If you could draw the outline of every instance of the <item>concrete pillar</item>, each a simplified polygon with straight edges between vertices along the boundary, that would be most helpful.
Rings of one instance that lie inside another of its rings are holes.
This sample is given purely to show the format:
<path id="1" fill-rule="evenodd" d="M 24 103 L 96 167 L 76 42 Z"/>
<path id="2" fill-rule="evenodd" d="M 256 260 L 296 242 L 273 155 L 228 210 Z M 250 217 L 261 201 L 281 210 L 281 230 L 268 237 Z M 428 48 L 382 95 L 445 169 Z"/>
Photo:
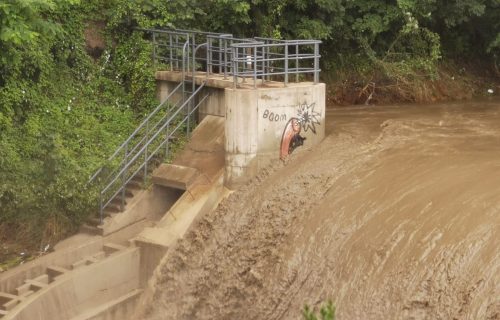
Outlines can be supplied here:
<path id="1" fill-rule="evenodd" d="M 226 169 L 225 182 L 228 187 L 233 188 L 244 183 L 257 174 L 259 170 L 272 161 L 277 161 L 281 158 L 286 158 L 295 148 L 315 146 L 325 137 L 325 84 L 299 83 L 284 87 L 280 86 L 251 89 L 241 89 L 225 88 L 226 125 Z"/>

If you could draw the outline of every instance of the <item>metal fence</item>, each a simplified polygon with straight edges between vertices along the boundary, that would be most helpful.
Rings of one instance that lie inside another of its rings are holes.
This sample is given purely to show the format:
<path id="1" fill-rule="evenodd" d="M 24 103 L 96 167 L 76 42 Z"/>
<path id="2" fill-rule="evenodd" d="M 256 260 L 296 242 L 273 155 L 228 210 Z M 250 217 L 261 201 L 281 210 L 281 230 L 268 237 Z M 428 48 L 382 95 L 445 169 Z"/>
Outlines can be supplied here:
<path id="1" fill-rule="evenodd" d="M 194 120 L 193 114 L 209 95 L 201 95 L 204 83 L 197 87 L 194 79 L 197 73 L 205 72 L 206 77 L 216 74 L 228 80 L 232 80 L 235 87 L 253 80 L 253 86 L 272 81 L 282 82 L 285 86 L 291 81 L 299 82 L 311 78 L 316 84 L 319 80 L 319 46 L 321 42 L 316 40 L 280 40 L 264 38 L 236 38 L 229 34 L 202 32 L 186 30 L 141 30 L 150 34 L 153 45 L 153 58 L 157 68 L 164 67 L 171 71 L 181 72 L 182 77 L 181 82 L 160 105 L 156 107 L 134 131 L 116 150 L 103 166 L 90 178 L 89 183 L 97 184 L 99 188 L 99 211 L 101 224 L 103 220 L 104 211 L 110 204 L 119 202 L 120 210 L 124 211 L 127 185 L 140 176 L 146 181 L 148 174 L 148 170 L 155 159 L 169 157 L 170 143 L 173 136 L 183 130 L 189 135 Z"/>
<path id="2" fill-rule="evenodd" d="M 322 41 L 316 40 L 283 40 L 257 37 L 253 38 L 235 38 L 230 34 L 201 32 L 186 30 L 142 30 L 151 34 L 153 45 L 153 58 L 156 63 L 163 62 L 170 71 L 177 71 L 194 76 L 198 73 L 204 73 L 208 77 L 212 75 L 219 75 L 226 79 L 232 79 L 235 87 L 242 83 L 247 83 L 247 79 L 253 80 L 253 87 L 271 81 L 283 82 L 285 86 L 290 82 L 310 81 L 319 82 L 320 67 L 319 63 L 320 57 L 319 47 Z M 191 60 L 185 64 L 181 63 L 184 46 L 188 47 L 187 52 Z"/>
<path id="3" fill-rule="evenodd" d="M 126 198 L 127 186 L 138 177 L 143 178 L 145 184 L 148 176 L 148 169 L 156 159 L 163 159 L 169 156 L 171 140 L 182 131 L 189 135 L 194 124 L 194 113 L 209 95 L 200 96 L 204 84 L 197 87 L 193 81 L 186 81 L 187 76 L 196 70 L 197 60 L 195 54 L 203 45 L 193 45 L 201 33 L 196 34 L 179 31 L 154 31 L 153 38 L 155 43 L 154 52 L 156 63 L 167 62 L 173 69 L 182 71 L 182 80 L 166 99 L 155 108 L 116 150 L 107 160 L 104 166 L 97 170 L 89 179 L 89 184 L 97 185 L 99 190 L 99 217 L 102 224 L 105 209 L 112 203 L 118 204 L 120 211 L 124 210 Z"/>

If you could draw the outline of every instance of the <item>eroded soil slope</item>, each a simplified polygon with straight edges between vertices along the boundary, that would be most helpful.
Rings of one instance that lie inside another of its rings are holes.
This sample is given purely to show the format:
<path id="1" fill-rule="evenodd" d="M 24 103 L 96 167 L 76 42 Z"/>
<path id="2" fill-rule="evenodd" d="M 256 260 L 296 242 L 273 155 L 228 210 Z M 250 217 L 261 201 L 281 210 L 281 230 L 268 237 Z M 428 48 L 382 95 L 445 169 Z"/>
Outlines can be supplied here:
<path id="1" fill-rule="evenodd" d="M 465 105 L 370 107 L 328 110 L 329 136 L 316 148 L 299 150 L 287 164 L 275 164 L 246 186 L 233 194 L 214 212 L 202 218 L 181 242 L 172 248 L 157 271 L 143 317 L 150 319 L 301 319 L 301 311 L 305 303 L 317 306 L 329 298 L 336 302 L 338 319 L 500 319 L 500 103 L 478 102 Z"/>

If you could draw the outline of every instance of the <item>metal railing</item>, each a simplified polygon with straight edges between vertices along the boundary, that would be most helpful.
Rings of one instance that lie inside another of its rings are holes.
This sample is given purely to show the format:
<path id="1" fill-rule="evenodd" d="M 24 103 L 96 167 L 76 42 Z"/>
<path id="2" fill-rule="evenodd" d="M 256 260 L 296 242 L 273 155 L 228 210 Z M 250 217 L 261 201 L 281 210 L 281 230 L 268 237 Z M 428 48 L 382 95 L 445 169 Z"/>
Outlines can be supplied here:
<path id="1" fill-rule="evenodd" d="M 247 79 L 252 79 L 255 88 L 259 82 L 275 81 L 282 82 L 285 86 L 292 81 L 298 82 L 308 78 L 315 83 L 319 83 L 320 66 L 319 61 L 321 57 L 319 50 L 320 40 L 284 40 L 258 37 L 254 38 L 235 38 L 231 34 L 202 32 L 186 30 L 142 30 L 152 34 L 153 49 L 153 61 L 161 61 L 168 64 L 170 71 L 181 71 L 178 66 L 181 59 L 178 54 L 181 46 L 180 41 L 188 39 L 192 60 L 187 67 L 192 72 L 193 76 L 198 72 L 204 72 L 207 78 L 211 75 L 220 75 L 227 79 L 232 78 L 235 87 L 240 83 L 245 83 Z"/>
<path id="2" fill-rule="evenodd" d="M 113 201 L 119 201 L 120 210 L 124 211 L 127 185 L 142 172 L 142 176 L 146 182 L 149 166 L 157 156 L 168 157 L 170 148 L 170 141 L 175 133 L 182 129 L 189 135 L 191 130 L 193 114 L 208 96 L 197 99 L 204 85 L 196 87 L 195 78 L 197 72 L 205 72 L 206 77 L 215 74 L 223 76 L 227 81 L 232 79 L 235 87 L 251 78 L 254 87 L 270 81 L 281 81 L 286 86 L 292 78 L 297 82 L 309 77 L 313 78 L 314 83 L 318 83 L 320 70 L 319 63 L 319 46 L 321 42 L 316 40 L 283 40 L 264 38 L 235 38 L 231 34 L 178 30 L 139 29 L 149 34 L 153 44 L 153 61 L 157 67 L 161 62 L 171 71 L 181 72 L 181 83 L 171 92 L 167 98 L 154 109 L 108 159 L 105 165 L 90 178 L 89 182 L 99 186 L 99 215 L 102 224 L 104 211 Z"/>
<path id="3" fill-rule="evenodd" d="M 122 202 L 122 211 L 124 206 L 126 186 L 142 171 L 144 179 L 147 179 L 148 169 L 148 164 L 158 155 L 162 155 L 162 157 L 168 157 L 170 150 L 170 144 L 172 139 L 179 130 L 186 130 L 189 134 L 189 123 L 192 115 L 207 98 L 208 94 L 201 99 L 193 106 L 195 98 L 205 85 L 203 84 L 197 88 L 195 92 L 178 107 L 173 108 L 171 112 L 162 117 L 162 119 L 156 123 L 153 129 L 149 130 L 150 134 L 146 136 L 147 139 L 142 144 L 138 144 L 139 148 L 133 153 L 128 154 L 127 158 L 124 164 L 119 166 L 109 177 L 100 192 L 100 204 L 99 202 L 101 224 L 103 219 L 103 211 L 118 195 Z"/>
<path id="4" fill-rule="evenodd" d="M 193 45 L 193 34 L 177 31 L 165 33 L 169 38 L 168 44 L 157 42 L 155 46 L 157 52 L 157 46 L 165 48 L 168 52 L 168 58 L 165 58 L 172 67 L 181 71 L 183 80 L 172 91 L 141 123 L 115 151 L 107 160 L 104 166 L 97 170 L 89 179 L 89 184 L 97 185 L 99 189 L 99 217 L 102 224 L 104 216 L 104 210 L 113 202 L 119 202 L 120 211 L 124 211 L 127 187 L 135 177 L 141 176 L 146 184 L 148 173 L 148 169 L 156 158 L 165 158 L 169 156 L 171 139 L 182 129 L 188 136 L 191 131 L 193 121 L 193 113 L 208 96 L 197 98 L 205 84 L 196 87 L 195 81 L 188 81 L 188 75 L 195 77 L 193 73 L 197 62 L 196 52 L 206 44 Z M 155 59 L 163 58 L 155 53 Z"/>

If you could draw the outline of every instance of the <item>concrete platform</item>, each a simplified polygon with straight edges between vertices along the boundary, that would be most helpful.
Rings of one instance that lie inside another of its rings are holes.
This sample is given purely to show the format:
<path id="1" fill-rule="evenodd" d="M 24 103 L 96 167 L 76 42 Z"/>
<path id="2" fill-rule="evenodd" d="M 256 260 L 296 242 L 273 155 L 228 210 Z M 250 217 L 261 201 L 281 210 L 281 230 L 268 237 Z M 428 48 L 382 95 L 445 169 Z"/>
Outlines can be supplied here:
<path id="1" fill-rule="evenodd" d="M 157 168 L 153 174 L 152 178 L 152 182 L 157 185 L 159 185 L 176 189 L 187 190 L 195 180 L 198 177 L 199 173 L 197 169 L 173 164 L 162 164 Z"/>
<path id="2" fill-rule="evenodd" d="M 194 78 L 196 84 L 201 85 L 204 81 L 208 87 L 220 89 L 230 88 L 234 88 L 234 79 L 231 75 L 224 78 L 224 75 L 218 74 L 208 74 L 205 72 L 201 72 L 197 71 Z M 155 78 L 158 81 L 166 81 L 179 84 L 178 83 L 182 82 L 182 72 L 176 71 L 156 71 Z M 272 81 L 267 81 L 257 80 L 257 87 L 262 88 L 281 88 L 285 87 L 284 82 Z M 237 87 L 244 89 L 254 89 L 253 77 L 243 78 L 239 77 Z M 308 86 L 314 84 L 313 82 L 303 81 L 301 82 L 290 82 L 286 85 L 287 87 Z M 187 79 L 192 79 L 192 75 L 186 75 Z"/>

